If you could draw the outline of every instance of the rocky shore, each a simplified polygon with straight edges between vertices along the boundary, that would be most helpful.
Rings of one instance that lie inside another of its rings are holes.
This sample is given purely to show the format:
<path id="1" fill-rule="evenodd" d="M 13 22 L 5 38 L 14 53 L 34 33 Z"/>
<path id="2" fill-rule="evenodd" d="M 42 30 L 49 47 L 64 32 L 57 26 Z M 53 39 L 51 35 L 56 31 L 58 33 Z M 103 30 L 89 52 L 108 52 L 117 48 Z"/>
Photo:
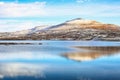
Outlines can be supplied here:
<path id="1" fill-rule="evenodd" d="M 12 42 L 0 42 L 0 45 L 37 45 L 35 44 L 40 45 L 42 45 L 42 43 L 24 43 L 26 42 L 22 43 Z"/>
<path id="2" fill-rule="evenodd" d="M 34 33 L 29 35 L 15 36 L 7 36 L 9 37 L 4 36 L 0 38 L 2 40 L 97 40 L 112 41 L 120 41 L 120 32 L 113 31 L 109 31 L 108 29 L 108 31 L 104 30 L 88 29 L 73 29 L 75 30 L 61 31 L 52 31 L 54 30 L 48 31 L 43 31 L 38 33 Z"/>

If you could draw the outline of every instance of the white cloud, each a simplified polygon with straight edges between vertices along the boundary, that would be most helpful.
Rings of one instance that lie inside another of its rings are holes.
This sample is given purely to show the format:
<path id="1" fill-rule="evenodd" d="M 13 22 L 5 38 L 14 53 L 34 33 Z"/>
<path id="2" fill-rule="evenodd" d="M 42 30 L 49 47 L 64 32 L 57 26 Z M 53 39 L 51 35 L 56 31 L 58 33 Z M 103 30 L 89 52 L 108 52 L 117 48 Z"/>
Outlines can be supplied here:
<path id="1" fill-rule="evenodd" d="M 17 31 L 21 30 L 30 29 L 36 26 L 39 26 L 44 24 L 42 23 L 46 24 L 44 22 L 38 21 L 24 20 L 0 20 L 0 32 L 11 31 Z"/>
<path id="2" fill-rule="evenodd" d="M 99 12 L 98 10 L 94 16 L 96 16 L 100 17 L 98 16 L 103 17 L 119 17 L 120 16 L 119 12 L 120 14 L 120 6 L 118 5 L 103 5 L 97 8 L 94 8 L 99 10 Z"/>
<path id="3" fill-rule="evenodd" d="M 79 15 L 80 16 L 107 16 L 108 13 L 108 15 L 110 14 L 111 16 L 115 16 L 115 15 L 118 16 L 118 14 L 117 15 L 115 14 L 120 12 L 119 9 L 120 11 L 120 6 L 118 5 L 109 5 L 101 4 L 103 5 L 99 4 L 92 4 L 86 5 L 88 4 L 82 5 L 68 5 L 70 4 L 65 5 L 51 6 L 53 5 L 49 6 L 51 5 L 46 5 L 46 2 L 42 2 L 26 3 L 8 3 L 0 2 L 0 18 L 6 18 L 21 17 L 47 17 L 60 16 L 64 16 L 68 15 L 73 16 Z M 77 2 L 86 2 L 91 0 L 77 0 Z M 109 11 L 109 13 L 107 12 L 105 11 Z"/>
<path id="4" fill-rule="evenodd" d="M 108 17 L 108 15 L 116 17 L 114 16 L 120 16 L 119 12 L 120 14 L 120 6 L 118 5 L 106 5 L 96 4 L 92 4 L 90 5 L 75 5 L 77 6 L 74 5 L 58 6 L 55 7 L 55 6 L 50 7 L 46 9 L 46 13 L 47 11 L 49 15 L 47 16 L 92 16 L 95 17 L 93 16 L 98 17 L 104 16 L 102 17 Z"/>
<path id="5" fill-rule="evenodd" d="M 0 2 L 0 17 L 26 17 L 37 16 L 41 16 L 46 14 L 46 11 L 45 13 L 44 9 L 46 2 L 41 2 L 27 3 L 28 4 L 22 3 L 15 3 L 11 2 L 13 3 L 8 3 Z"/>
<path id="6" fill-rule="evenodd" d="M 0 5 L 3 5 L 4 3 L 5 2 L 0 2 Z"/>
<path id="7" fill-rule="evenodd" d="M 90 1 L 91 0 L 76 0 L 77 3 L 82 3 Z"/>

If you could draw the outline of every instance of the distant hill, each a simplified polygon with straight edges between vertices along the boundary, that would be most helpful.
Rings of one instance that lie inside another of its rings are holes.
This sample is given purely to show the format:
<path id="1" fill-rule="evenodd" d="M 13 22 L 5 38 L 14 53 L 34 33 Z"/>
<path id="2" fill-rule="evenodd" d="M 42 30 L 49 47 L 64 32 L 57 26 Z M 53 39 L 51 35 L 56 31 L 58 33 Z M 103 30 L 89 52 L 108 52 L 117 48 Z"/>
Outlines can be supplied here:
<path id="1" fill-rule="evenodd" d="M 13 32 L 0 33 L 0 39 L 3 40 L 1 39 L 14 40 L 22 40 L 20 39 L 24 40 L 26 39 L 43 40 L 105 40 L 109 41 L 107 40 L 116 41 L 120 41 L 120 26 L 112 24 L 107 24 L 99 22 L 92 20 L 88 20 L 80 18 L 75 18 L 77 19 L 70 20 L 60 24 L 51 26 L 46 25 L 44 26 L 39 26 L 31 29 L 19 31 Z"/>
<path id="2" fill-rule="evenodd" d="M 43 26 L 38 26 L 31 29 L 19 31 L 13 32 L 12 33 L 16 35 L 19 35 L 22 34 L 20 35 L 24 34 L 22 35 L 30 34 L 38 32 L 42 30 L 44 30 L 48 27 L 50 26 L 46 25 L 41 25 Z"/>
<path id="3" fill-rule="evenodd" d="M 100 29 L 103 30 L 101 29 L 105 30 L 109 30 L 107 29 L 112 30 L 120 30 L 120 27 L 116 26 L 118 25 L 110 24 L 106 24 L 102 23 L 92 20 L 88 20 L 80 18 L 78 18 L 71 20 L 67 21 L 64 23 L 57 25 L 56 25 L 50 28 L 53 30 L 62 30 L 73 29 L 77 28 L 76 29 L 84 28 L 91 29 Z"/>

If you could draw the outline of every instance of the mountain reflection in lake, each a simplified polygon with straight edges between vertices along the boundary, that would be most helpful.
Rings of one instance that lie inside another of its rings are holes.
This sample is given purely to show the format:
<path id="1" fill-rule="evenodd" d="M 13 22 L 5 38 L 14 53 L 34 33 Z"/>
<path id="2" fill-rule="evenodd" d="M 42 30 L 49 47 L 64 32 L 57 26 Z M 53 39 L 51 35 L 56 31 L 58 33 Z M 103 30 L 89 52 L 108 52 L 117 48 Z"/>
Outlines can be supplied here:
<path id="1" fill-rule="evenodd" d="M 76 48 L 83 49 L 84 49 L 84 51 L 69 53 L 64 53 L 62 56 L 72 60 L 79 61 L 87 61 L 96 59 L 102 57 L 107 56 L 111 56 L 116 54 L 120 54 L 119 51 L 120 53 L 120 47 L 116 46 L 118 47 L 112 46 L 107 46 L 109 47 L 105 46 L 101 47 L 97 46 L 86 46 L 84 47 L 80 46 Z M 86 51 L 87 50 L 89 51 Z"/>
<path id="2" fill-rule="evenodd" d="M 32 44 L 30 45 L 21 44 L 17 45 L 0 45 L 0 80 L 120 80 L 120 75 L 119 77 L 120 72 L 120 68 L 119 70 L 120 64 L 120 43 L 118 42 L 110 42 L 92 41 L 11 41 L 12 43 L 15 42 L 21 42 L 19 43 L 26 42 Z M 37 43 L 42 43 L 42 45 L 37 45 Z M 9 42 L 7 41 L 0 41 L 3 42 Z"/>

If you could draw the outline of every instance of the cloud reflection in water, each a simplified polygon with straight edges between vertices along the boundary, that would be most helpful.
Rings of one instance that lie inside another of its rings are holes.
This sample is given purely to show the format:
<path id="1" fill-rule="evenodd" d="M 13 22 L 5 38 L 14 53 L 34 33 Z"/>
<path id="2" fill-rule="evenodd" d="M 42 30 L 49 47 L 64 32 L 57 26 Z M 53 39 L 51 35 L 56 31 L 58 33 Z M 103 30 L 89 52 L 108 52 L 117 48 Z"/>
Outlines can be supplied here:
<path id="1" fill-rule="evenodd" d="M 43 72 L 47 67 L 47 65 L 44 65 L 40 64 L 42 65 L 36 64 L 32 64 L 18 63 L 4 63 L 0 64 L 0 78 L 9 77 L 23 76 L 27 76 L 40 77 L 45 78 L 44 72 Z"/>

